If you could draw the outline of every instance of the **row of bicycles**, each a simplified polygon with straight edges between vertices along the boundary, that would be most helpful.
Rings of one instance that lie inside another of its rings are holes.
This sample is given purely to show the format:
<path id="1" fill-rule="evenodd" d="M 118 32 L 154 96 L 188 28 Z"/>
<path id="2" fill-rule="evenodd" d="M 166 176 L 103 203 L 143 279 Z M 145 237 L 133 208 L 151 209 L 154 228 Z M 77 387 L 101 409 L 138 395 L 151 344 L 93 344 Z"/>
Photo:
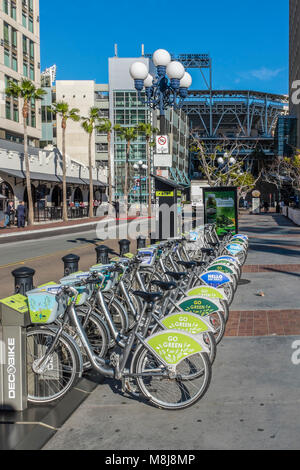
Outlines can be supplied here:
<path id="1" fill-rule="evenodd" d="M 32 326 L 27 329 L 27 353 L 28 401 L 37 404 L 44 404 L 60 399 L 71 389 L 85 372 L 92 370 L 106 377 L 119 382 L 122 392 L 163 409 L 183 409 L 197 402 L 208 390 L 218 346 L 224 335 L 230 307 L 239 282 L 248 251 L 248 237 L 242 234 L 234 235 L 228 233 L 221 241 L 217 234 L 215 225 L 209 225 L 188 233 L 180 239 L 165 240 L 139 250 L 136 255 L 128 254 L 111 258 L 109 264 L 96 264 L 87 272 L 77 272 L 61 279 L 59 283 L 51 282 L 27 293 Z"/>

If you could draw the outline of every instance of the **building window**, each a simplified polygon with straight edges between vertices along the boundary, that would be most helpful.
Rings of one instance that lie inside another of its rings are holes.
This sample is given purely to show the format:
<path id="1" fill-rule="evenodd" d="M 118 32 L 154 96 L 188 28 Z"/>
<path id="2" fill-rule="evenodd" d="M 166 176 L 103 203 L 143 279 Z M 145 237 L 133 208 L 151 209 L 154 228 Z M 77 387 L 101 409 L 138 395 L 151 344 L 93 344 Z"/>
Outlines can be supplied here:
<path id="1" fill-rule="evenodd" d="M 4 13 L 9 14 L 9 11 L 8 0 L 3 0 L 3 9 Z"/>
<path id="2" fill-rule="evenodd" d="M 32 65 L 30 65 L 30 78 L 33 82 L 35 79 L 35 75 L 34 66 Z"/>
<path id="3" fill-rule="evenodd" d="M 35 127 L 34 128 L 36 127 L 36 115 L 35 111 L 31 111 L 31 127 Z"/>
<path id="4" fill-rule="evenodd" d="M 27 27 L 27 18 L 26 14 L 22 13 L 22 24 L 26 29 Z"/>
<path id="5" fill-rule="evenodd" d="M 4 42 L 7 44 L 9 44 L 9 25 L 6 23 L 4 23 Z"/>
<path id="6" fill-rule="evenodd" d="M 17 56 L 13 54 L 12 57 L 12 69 L 17 72 L 18 71 Z"/>
<path id="7" fill-rule="evenodd" d="M 33 25 L 33 17 L 32 19 L 29 15 L 28 24 L 28 28 L 31 33 L 33 33 L 33 28 L 34 30 Z"/>
<path id="8" fill-rule="evenodd" d="M 13 111 L 13 119 L 15 122 L 19 122 L 19 112 L 18 105 L 14 104 Z"/>
<path id="9" fill-rule="evenodd" d="M 6 101 L 6 119 L 11 119 L 11 103 L 10 101 Z"/>
<path id="10" fill-rule="evenodd" d="M 34 59 L 34 42 L 30 40 L 29 42 L 30 46 L 29 47 L 30 55 L 30 59 Z"/>
<path id="11" fill-rule="evenodd" d="M 28 63 L 24 62 L 23 65 L 23 75 L 28 78 Z"/>
<path id="12" fill-rule="evenodd" d="M 11 32 L 12 42 L 12 46 L 16 48 L 17 48 L 17 32 L 16 30 L 12 28 L 12 34 Z"/>
<path id="13" fill-rule="evenodd" d="M 5 48 L 4 55 L 4 64 L 5 66 L 9 67 L 11 66 L 10 61 L 10 52 L 6 49 Z"/>
<path id="14" fill-rule="evenodd" d="M 27 56 L 28 52 L 28 44 L 27 37 L 23 35 L 23 54 L 26 54 Z"/>
<path id="15" fill-rule="evenodd" d="M 16 3 L 15 5 L 12 1 L 11 4 L 11 18 L 15 20 L 16 20 Z"/>

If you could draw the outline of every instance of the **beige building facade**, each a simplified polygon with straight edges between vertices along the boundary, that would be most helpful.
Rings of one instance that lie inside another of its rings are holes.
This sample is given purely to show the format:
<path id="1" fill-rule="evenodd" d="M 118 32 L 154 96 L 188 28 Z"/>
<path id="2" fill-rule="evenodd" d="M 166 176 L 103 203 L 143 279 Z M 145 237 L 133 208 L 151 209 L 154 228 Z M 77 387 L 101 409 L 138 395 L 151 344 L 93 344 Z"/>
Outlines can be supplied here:
<path id="1" fill-rule="evenodd" d="M 86 80 L 73 80 L 63 81 L 57 80 L 55 88 L 57 102 L 64 101 L 68 103 L 71 108 L 76 108 L 80 110 L 80 116 L 87 117 L 91 107 L 99 107 L 99 116 L 105 118 L 109 118 L 109 110 L 108 85 L 97 85 L 94 81 Z M 81 126 L 81 122 L 74 122 L 70 120 L 67 122 L 66 141 L 66 152 L 68 157 L 85 165 L 88 165 L 88 135 Z M 92 158 L 93 166 L 100 162 L 107 163 L 108 155 L 107 134 L 99 132 L 94 132 L 92 138 Z M 57 144 L 58 149 L 62 152 L 62 136 L 61 119 L 58 117 L 56 122 Z"/>
<path id="2" fill-rule="evenodd" d="M 297 126 L 297 135 L 298 147 L 300 147 L 300 105 L 295 100 L 297 97 L 299 102 L 300 91 L 295 93 L 295 91 L 300 89 L 299 82 L 300 84 L 300 0 L 290 0 L 290 10 L 289 14 L 290 20 L 290 28 L 289 51 L 289 78 L 290 100 L 290 115 L 297 117 L 298 121 Z"/>
<path id="3" fill-rule="evenodd" d="M 5 95 L 5 89 L 10 79 L 19 82 L 23 78 L 27 78 L 33 82 L 36 87 L 40 87 L 40 31 L 39 0 L 2 0 L 0 4 L 0 39 L 1 43 L 0 52 L 0 139 L 8 140 L 12 142 L 23 143 L 23 131 L 22 100 L 16 100 Z M 41 136 L 41 102 L 31 103 L 29 115 L 28 127 L 29 145 L 38 147 Z"/>

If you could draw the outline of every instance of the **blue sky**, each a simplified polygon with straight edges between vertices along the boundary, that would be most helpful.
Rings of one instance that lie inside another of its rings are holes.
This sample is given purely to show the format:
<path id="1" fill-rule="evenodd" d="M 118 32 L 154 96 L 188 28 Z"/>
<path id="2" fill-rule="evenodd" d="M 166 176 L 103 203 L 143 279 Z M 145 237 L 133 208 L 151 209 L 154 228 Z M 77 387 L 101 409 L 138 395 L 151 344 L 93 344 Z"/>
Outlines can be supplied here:
<path id="1" fill-rule="evenodd" d="M 209 53 L 213 61 L 213 85 L 215 89 L 250 89 L 275 93 L 288 93 L 288 0 L 216 0 L 212 1 L 194 0 L 179 1 L 153 0 L 149 3 L 136 0 L 116 0 L 112 1 L 90 0 L 85 2 L 77 0 L 40 0 L 41 34 L 41 59 L 42 69 L 56 63 L 58 67 L 57 79 L 93 79 L 100 83 L 107 83 L 107 59 L 114 55 L 114 44 L 118 43 L 119 57 L 132 57 L 139 56 L 141 52 L 141 44 L 144 43 L 146 53 L 151 53 L 158 48 L 164 48 L 175 54 L 182 53 Z M 200 72 L 197 70 L 192 72 L 194 82 L 192 88 L 203 89 L 204 85 Z"/>

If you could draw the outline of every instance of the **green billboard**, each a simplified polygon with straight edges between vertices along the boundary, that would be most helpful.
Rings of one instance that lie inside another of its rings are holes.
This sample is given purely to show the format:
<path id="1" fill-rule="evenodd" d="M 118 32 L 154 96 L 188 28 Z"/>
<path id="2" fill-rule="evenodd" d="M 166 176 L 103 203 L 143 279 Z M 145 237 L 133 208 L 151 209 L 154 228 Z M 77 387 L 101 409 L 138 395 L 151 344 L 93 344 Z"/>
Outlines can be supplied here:
<path id="1" fill-rule="evenodd" d="M 237 195 L 237 188 L 233 187 L 219 187 L 215 188 L 203 188 L 204 211 L 205 223 L 216 223 L 218 235 L 224 235 L 229 231 L 233 234 L 238 233 L 238 218 Z"/>

